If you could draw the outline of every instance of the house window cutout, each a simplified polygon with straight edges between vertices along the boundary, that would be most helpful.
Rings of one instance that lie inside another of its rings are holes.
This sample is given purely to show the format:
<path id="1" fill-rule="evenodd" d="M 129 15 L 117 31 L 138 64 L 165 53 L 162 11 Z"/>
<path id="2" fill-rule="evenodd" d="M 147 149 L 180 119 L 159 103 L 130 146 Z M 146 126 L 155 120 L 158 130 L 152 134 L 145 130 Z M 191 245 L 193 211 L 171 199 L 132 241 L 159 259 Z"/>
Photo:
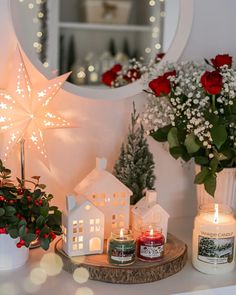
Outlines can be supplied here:
<path id="1" fill-rule="evenodd" d="M 100 225 L 96 225 L 95 229 L 97 233 L 98 232 L 99 232 L 101 228 L 100 229 Z"/>
<path id="2" fill-rule="evenodd" d="M 73 250 L 76 251 L 78 249 L 77 244 L 73 244 L 72 247 Z"/>
<path id="3" fill-rule="evenodd" d="M 90 232 L 94 232 L 95 227 L 94 226 L 90 226 Z"/>
<path id="4" fill-rule="evenodd" d="M 77 239 L 78 241 L 77 237 L 73 237 L 73 243 L 77 243 Z"/>
<path id="5" fill-rule="evenodd" d="M 83 236 L 79 236 L 79 238 L 78 236 L 79 242 L 83 242 Z"/>
<path id="6" fill-rule="evenodd" d="M 98 217 L 95 222 L 96 224 L 100 224 L 100 219 Z"/>
<path id="7" fill-rule="evenodd" d="M 126 201 L 125 200 L 121 200 L 121 204 L 120 202 L 121 206 L 125 206 L 126 205 Z"/>
<path id="8" fill-rule="evenodd" d="M 78 246 L 79 250 L 82 250 L 83 248 L 83 243 L 79 243 Z"/>
<path id="9" fill-rule="evenodd" d="M 91 252 L 94 251 L 98 251 L 102 250 L 101 248 L 102 246 L 101 239 L 96 237 L 91 239 L 90 238 L 89 245 L 89 249 Z"/>
<path id="10" fill-rule="evenodd" d="M 79 220 L 79 233 L 82 233 L 83 232 L 84 222 L 83 220 Z"/>
<path id="11" fill-rule="evenodd" d="M 96 221 L 94 219 L 90 219 L 90 225 L 94 225 L 94 221 Z"/>

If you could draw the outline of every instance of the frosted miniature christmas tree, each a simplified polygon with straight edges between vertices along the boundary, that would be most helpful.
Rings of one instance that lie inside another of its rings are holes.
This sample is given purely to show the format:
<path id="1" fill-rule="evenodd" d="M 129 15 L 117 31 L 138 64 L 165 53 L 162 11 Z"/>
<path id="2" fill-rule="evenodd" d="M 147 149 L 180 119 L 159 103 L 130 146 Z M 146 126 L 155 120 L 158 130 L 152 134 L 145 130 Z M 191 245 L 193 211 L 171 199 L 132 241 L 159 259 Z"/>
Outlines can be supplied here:
<path id="1" fill-rule="evenodd" d="M 127 141 L 121 145 L 121 150 L 120 155 L 115 165 L 113 174 L 134 193 L 131 199 L 131 205 L 136 204 L 144 195 L 146 189 L 152 190 L 155 189 L 154 182 L 155 184 L 155 179 L 154 170 L 155 166 L 152 153 L 149 151 L 149 147 L 146 139 L 144 129 L 142 125 L 139 121 L 139 115 L 136 111 L 135 104 L 133 104 L 133 112 L 131 116 L 131 125 L 129 128 L 129 133 L 127 137 Z"/>

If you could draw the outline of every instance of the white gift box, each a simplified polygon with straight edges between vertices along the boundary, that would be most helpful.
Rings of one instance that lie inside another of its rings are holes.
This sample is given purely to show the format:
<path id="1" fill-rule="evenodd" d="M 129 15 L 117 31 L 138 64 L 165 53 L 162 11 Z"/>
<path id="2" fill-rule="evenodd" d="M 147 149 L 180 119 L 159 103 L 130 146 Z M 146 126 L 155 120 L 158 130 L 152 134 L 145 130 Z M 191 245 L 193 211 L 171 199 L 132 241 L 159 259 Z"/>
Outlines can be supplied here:
<path id="1" fill-rule="evenodd" d="M 110 0 L 106 1 L 102 0 L 86 0 L 85 4 L 86 12 L 86 16 L 87 22 L 92 23 L 98 23 L 119 24 L 126 24 L 128 23 L 131 7 L 132 2 L 129 0 Z"/>

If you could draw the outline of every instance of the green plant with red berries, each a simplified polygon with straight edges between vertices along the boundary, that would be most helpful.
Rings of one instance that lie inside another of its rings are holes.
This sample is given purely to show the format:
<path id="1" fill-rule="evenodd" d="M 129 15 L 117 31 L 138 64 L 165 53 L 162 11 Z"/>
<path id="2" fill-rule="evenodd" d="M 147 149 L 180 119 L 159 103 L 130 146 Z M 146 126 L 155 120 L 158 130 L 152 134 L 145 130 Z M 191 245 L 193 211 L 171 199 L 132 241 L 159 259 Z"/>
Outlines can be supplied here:
<path id="1" fill-rule="evenodd" d="M 41 247 L 46 251 L 49 247 L 50 243 L 56 238 L 56 236 L 61 234 L 61 211 L 55 206 L 51 206 L 49 202 L 53 199 L 53 195 L 45 193 L 46 186 L 40 183 L 40 177 L 36 176 L 32 177 L 32 180 L 24 182 L 24 186 L 20 179 L 18 179 L 18 185 L 15 185 L 11 180 L 11 171 L 3 166 L 1 159 L 0 161 L 0 234 L 9 234 L 14 239 L 19 237 L 19 241 L 16 247 L 21 248 L 22 246 L 29 247 L 31 242 L 38 239 Z M 25 186 L 26 182 L 31 188 Z"/>

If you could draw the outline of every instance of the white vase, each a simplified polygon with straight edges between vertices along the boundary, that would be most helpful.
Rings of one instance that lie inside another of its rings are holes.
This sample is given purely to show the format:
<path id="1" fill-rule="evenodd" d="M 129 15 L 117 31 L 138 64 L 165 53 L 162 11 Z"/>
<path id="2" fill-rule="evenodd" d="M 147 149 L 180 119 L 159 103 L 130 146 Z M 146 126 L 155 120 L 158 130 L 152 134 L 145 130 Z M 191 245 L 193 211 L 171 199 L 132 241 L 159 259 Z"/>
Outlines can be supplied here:
<path id="1" fill-rule="evenodd" d="M 9 235 L 5 234 L 0 234 L 0 270 L 12 270 L 19 267 L 23 266 L 26 262 L 29 256 L 29 249 L 25 247 L 17 248 L 16 244 L 19 242 L 19 238 L 15 239 L 12 239 Z"/>
<path id="2" fill-rule="evenodd" d="M 196 185 L 197 189 L 197 196 L 198 206 L 208 203 L 220 203 L 225 204 L 231 207 L 234 211 L 236 214 L 236 168 L 224 168 L 221 172 L 217 173 L 217 182 L 216 189 L 214 197 L 213 197 L 206 192 L 203 184 L 201 185 Z M 200 166 L 195 165 L 195 169 L 196 173 L 200 173 Z"/>

